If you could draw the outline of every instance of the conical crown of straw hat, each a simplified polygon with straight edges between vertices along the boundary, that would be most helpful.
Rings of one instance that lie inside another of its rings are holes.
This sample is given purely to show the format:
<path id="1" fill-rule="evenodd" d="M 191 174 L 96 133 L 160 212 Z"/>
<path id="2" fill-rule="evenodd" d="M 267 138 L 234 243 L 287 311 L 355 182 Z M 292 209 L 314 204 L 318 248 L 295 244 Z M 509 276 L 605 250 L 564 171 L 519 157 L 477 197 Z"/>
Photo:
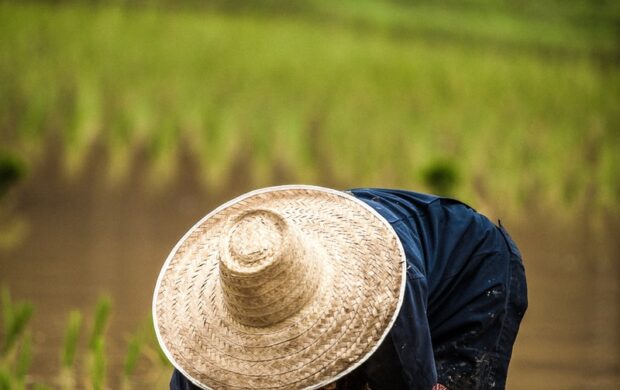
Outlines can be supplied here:
<path id="1" fill-rule="evenodd" d="M 343 376 L 365 361 L 377 348 L 391 327 L 399 310 L 404 292 L 404 252 L 392 227 L 370 207 L 346 193 L 314 186 L 281 186 L 258 190 L 241 196 L 219 207 L 196 224 L 177 244 L 163 266 L 154 292 L 153 313 L 157 337 L 168 358 L 191 382 L 204 389 L 277 389 L 318 388 Z"/>
<path id="2" fill-rule="evenodd" d="M 326 257 L 319 248 L 304 237 L 277 214 L 266 210 L 251 210 L 236 219 L 222 241 L 219 264 L 220 282 L 226 307 L 231 316 L 243 325 L 259 327 L 273 325 L 289 317 L 300 310 L 315 294 L 327 267 L 321 264 Z"/>

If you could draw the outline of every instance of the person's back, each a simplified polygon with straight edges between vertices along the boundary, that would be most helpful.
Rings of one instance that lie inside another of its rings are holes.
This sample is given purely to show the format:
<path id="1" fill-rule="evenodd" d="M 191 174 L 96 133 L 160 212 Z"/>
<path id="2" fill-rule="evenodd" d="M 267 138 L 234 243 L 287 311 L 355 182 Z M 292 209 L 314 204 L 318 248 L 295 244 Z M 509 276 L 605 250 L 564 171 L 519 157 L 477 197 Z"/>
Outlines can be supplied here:
<path id="1" fill-rule="evenodd" d="M 515 244 L 502 226 L 497 226 L 468 206 L 456 200 L 401 190 L 371 189 L 353 189 L 351 193 L 375 209 L 393 226 L 403 245 L 408 263 L 405 302 L 390 334 L 401 363 L 401 371 L 409 389 L 429 389 L 438 382 L 452 389 L 491 389 L 504 387 L 512 349 L 521 320 L 527 307 L 527 292 L 521 256 Z M 376 383 L 373 388 L 393 389 L 398 387 Z"/>

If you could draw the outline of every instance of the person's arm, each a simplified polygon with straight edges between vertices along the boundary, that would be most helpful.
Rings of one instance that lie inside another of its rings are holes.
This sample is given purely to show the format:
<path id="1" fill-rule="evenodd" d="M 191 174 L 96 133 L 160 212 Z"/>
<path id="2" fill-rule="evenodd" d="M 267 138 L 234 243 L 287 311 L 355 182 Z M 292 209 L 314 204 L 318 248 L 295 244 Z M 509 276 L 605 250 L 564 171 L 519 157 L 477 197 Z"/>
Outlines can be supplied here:
<path id="1" fill-rule="evenodd" d="M 427 315 L 427 284 L 425 278 L 416 276 L 409 270 L 407 277 L 407 284 L 403 304 L 400 312 L 390 333 L 392 340 L 402 368 L 402 375 L 408 390 L 428 390 L 437 384 L 437 377 L 430 330 Z"/>

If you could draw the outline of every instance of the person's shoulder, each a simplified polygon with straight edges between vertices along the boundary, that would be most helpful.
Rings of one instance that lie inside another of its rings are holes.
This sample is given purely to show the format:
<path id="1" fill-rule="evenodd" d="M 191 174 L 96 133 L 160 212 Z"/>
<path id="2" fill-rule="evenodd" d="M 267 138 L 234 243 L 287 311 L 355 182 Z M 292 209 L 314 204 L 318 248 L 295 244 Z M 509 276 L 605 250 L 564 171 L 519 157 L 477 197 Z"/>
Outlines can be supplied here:
<path id="1" fill-rule="evenodd" d="M 450 197 L 401 189 L 371 188 L 355 188 L 347 191 L 356 197 L 365 200 L 373 201 L 388 204 L 409 205 L 409 206 L 426 208 L 433 207 L 443 207 L 461 209 L 476 212 L 474 208 L 468 204 L 460 200 Z"/>
<path id="2" fill-rule="evenodd" d="M 390 222 L 394 222 L 408 216 L 416 215 L 426 220 L 440 223 L 448 221 L 461 221 L 461 224 L 479 224 L 486 227 L 492 226 L 485 217 L 478 213 L 476 209 L 463 201 L 449 197 L 401 189 L 369 188 L 354 188 L 348 192 L 373 207 Z"/>
<path id="3" fill-rule="evenodd" d="M 393 223 L 400 220 L 405 219 L 413 215 L 425 214 L 430 205 L 438 199 L 436 196 L 410 191 L 394 189 L 374 188 L 357 188 L 347 191 L 352 195 L 369 205 L 382 215 L 388 222 Z"/>
<path id="4" fill-rule="evenodd" d="M 408 202 L 421 205 L 426 204 L 430 204 L 443 198 L 439 196 L 408 190 L 384 188 L 355 188 L 348 191 L 359 198 L 382 200 L 384 201 L 397 203 Z"/>

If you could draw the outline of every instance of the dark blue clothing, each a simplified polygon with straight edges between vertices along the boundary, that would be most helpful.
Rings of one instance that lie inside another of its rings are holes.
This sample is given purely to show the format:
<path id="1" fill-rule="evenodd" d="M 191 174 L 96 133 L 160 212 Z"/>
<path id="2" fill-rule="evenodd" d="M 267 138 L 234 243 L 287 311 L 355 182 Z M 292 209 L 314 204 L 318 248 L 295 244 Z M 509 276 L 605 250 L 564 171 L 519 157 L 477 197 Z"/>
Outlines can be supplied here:
<path id="1" fill-rule="evenodd" d="M 367 366 L 382 365 L 372 371 L 383 373 L 374 380 L 370 374 L 368 380 L 372 389 L 410 389 L 429 390 L 437 382 L 455 390 L 477 389 L 501 389 L 505 387 L 508 365 L 519 324 L 528 304 L 524 272 L 520 252 L 504 228 L 496 226 L 485 217 L 463 203 L 451 199 L 399 190 L 358 189 L 351 192 L 376 210 L 393 226 L 405 250 L 408 265 L 405 298 L 401 311 L 390 333 L 391 343 L 400 363 L 400 371 L 376 362 L 388 361 L 389 348 L 382 348 L 386 353 L 368 361 Z M 400 384 L 388 380 L 399 371 L 403 376 Z"/>
<path id="2" fill-rule="evenodd" d="M 519 325 L 527 306 L 527 295 L 524 270 L 519 251 L 504 228 L 493 224 L 485 217 L 463 203 L 451 199 L 401 190 L 355 189 L 349 192 L 372 207 L 393 226 L 404 248 L 407 259 L 407 282 L 403 305 L 394 325 L 384 343 L 354 374 L 364 376 L 372 389 L 391 389 L 430 390 L 437 382 L 453 390 L 504 389 L 509 361 Z M 171 389 L 178 390 L 195 388 L 176 370 L 171 382 Z"/>

